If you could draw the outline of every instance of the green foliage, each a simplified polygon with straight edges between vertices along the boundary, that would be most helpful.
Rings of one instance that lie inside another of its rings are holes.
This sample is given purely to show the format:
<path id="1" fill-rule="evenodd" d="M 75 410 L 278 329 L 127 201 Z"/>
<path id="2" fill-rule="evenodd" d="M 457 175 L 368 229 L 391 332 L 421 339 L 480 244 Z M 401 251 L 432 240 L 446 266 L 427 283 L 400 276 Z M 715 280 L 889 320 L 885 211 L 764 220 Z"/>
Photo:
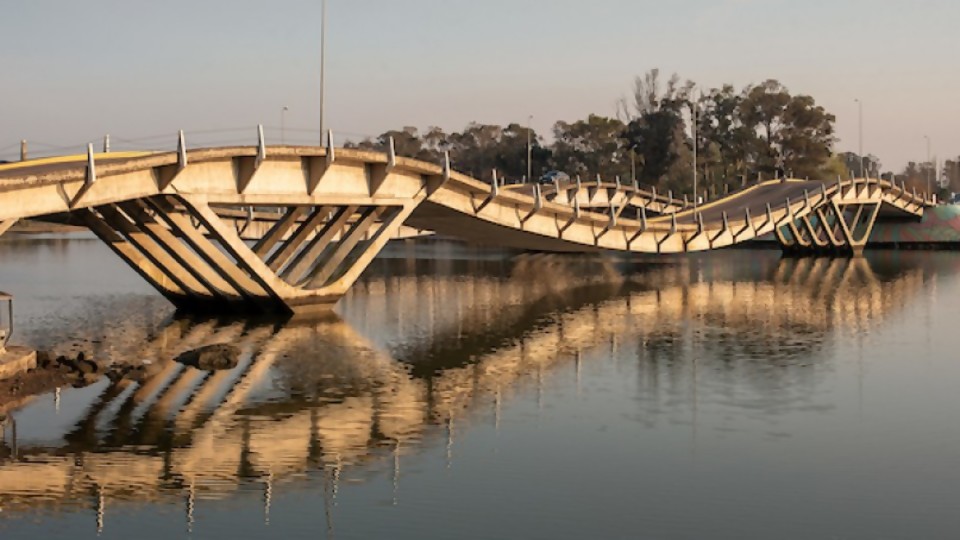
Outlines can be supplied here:
<path id="1" fill-rule="evenodd" d="M 838 154 L 833 156 L 822 165 L 816 178 L 826 181 L 834 181 L 837 179 L 845 179 L 851 177 L 851 170 L 848 163 L 848 157 L 844 154 Z M 859 168 L 859 159 L 857 159 L 857 165 Z"/>
<path id="2" fill-rule="evenodd" d="M 598 174 L 606 178 L 618 176 L 629 179 L 633 165 L 631 152 L 623 144 L 620 137 L 626 126 L 619 120 L 590 114 L 587 119 L 571 123 L 559 121 L 552 127 L 555 141 L 552 147 L 551 168 L 563 171 L 572 176 L 579 175 L 586 177 Z"/>
<path id="3" fill-rule="evenodd" d="M 393 130 L 352 146 L 384 150 L 391 136 L 398 154 L 436 162 L 449 151 L 454 168 L 481 179 L 489 179 L 496 168 L 500 176 L 516 181 L 527 175 L 527 147 L 529 139 L 533 179 L 552 168 L 589 179 L 598 174 L 605 178 L 620 177 L 673 190 L 677 195 L 692 192 L 694 147 L 700 191 L 719 192 L 755 179 L 786 176 L 832 179 L 837 175 L 859 170 L 860 159 L 857 155 L 854 168 L 850 155 L 833 156 L 835 118 L 807 95 L 793 95 L 779 82 L 771 79 L 738 92 L 731 84 L 697 93 L 695 84 L 673 75 L 665 82 L 656 68 L 635 79 L 631 97 L 619 100 L 616 119 L 592 114 L 575 122 L 558 121 L 553 127 L 554 142 L 547 147 L 536 133 L 516 123 L 505 126 L 471 123 L 461 132 L 447 133 L 433 126 L 421 136 L 415 127 Z M 874 157 L 864 158 L 867 171 L 880 168 Z M 695 123 L 696 137 L 691 133 Z"/>

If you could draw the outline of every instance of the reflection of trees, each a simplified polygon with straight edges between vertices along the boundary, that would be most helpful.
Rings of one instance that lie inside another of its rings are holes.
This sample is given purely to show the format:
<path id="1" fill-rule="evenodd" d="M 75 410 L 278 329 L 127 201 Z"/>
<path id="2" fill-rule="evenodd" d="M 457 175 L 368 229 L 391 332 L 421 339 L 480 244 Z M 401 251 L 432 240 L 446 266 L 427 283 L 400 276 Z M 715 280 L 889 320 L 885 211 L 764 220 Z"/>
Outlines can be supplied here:
<path id="1" fill-rule="evenodd" d="M 362 331 L 338 318 L 289 321 L 283 324 L 217 320 L 176 320 L 129 354 L 152 361 L 144 382 L 122 381 L 105 388 L 58 445 L 22 442 L 16 457 L 8 440 L 0 449 L 0 501 L 6 509 L 41 500 L 73 505 L 96 493 L 99 504 L 126 499 L 178 500 L 227 495 L 241 483 L 263 483 L 267 490 L 295 473 L 320 470 L 334 487 L 343 473 L 390 453 L 398 480 L 403 453 L 446 437 L 451 449 L 455 432 L 478 408 L 495 407 L 524 381 L 540 381 L 549 370 L 578 364 L 590 350 L 637 346 L 643 400 L 681 393 L 697 365 L 710 371 L 700 381 L 732 396 L 738 385 L 747 384 L 764 398 L 743 406 L 776 411 L 809 399 L 807 379 L 816 373 L 800 364 L 822 364 L 818 357 L 837 332 L 864 332 L 909 300 L 924 284 L 919 269 L 878 276 L 864 260 L 790 260 L 755 267 L 746 281 L 736 280 L 741 270 L 718 267 L 706 282 L 697 261 L 649 268 L 613 282 L 591 277 L 613 270 L 610 261 L 581 261 L 571 265 L 549 257 L 532 257 L 514 263 L 490 262 L 511 277 L 461 279 L 482 272 L 484 265 L 453 263 L 437 277 L 425 278 L 401 268 L 405 261 L 385 263 L 348 299 L 347 312 L 363 313 Z M 208 374 L 170 360 L 185 350 L 220 341 L 234 343 L 242 352 L 238 367 Z"/>

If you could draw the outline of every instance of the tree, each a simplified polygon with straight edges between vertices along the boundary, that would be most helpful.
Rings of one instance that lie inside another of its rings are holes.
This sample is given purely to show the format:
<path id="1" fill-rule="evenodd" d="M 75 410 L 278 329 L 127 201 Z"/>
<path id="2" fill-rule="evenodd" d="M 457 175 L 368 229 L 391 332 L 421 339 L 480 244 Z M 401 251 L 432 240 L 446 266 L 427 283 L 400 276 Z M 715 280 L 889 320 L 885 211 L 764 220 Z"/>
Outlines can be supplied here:
<path id="1" fill-rule="evenodd" d="M 621 98 L 618 103 L 618 118 L 624 122 L 629 122 L 650 113 L 658 112 L 665 108 L 679 111 L 685 102 L 693 83 L 689 82 L 681 88 L 679 75 L 675 74 L 671 75 L 663 89 L 660 79 L 660 70 L 655 67 L 642 76 L 635 77 L 631 99 Z"/>
<path id="2" fill-rule="evenodd" d="M 817 178 L 824 181 L 833 181 L 837 179 L 843 179 L 851 177 L 851 171 L 848 165 L 848 158 L 843 154 L 835 154 L 820 168 Z M 857 164 L 859 167 L 859 159 Z"/>
<path id="3" fill-rule="evenodd" d="M 756 132 L 745 126 L 739 115 L 743 95 L 735 90 L 732 85 L 725 85 L 719 89 L 712 89 L 699 99 L 698 116 L 698 167 L 705 181 L 705 186 L 719 191 L 723 184 L 736 186 L 752 173 L 749 166 L 753 161 L 751 152 L 755 147 Z"/>
<path id="4" fill-rule="evenodd" d="M 569 123 L 560 120 L 552 127 L 555 140 L 552 148 L 551 167 L 563 171 L 572 176 L 578 174 L 587 177 L 598 174 L 606 178 L 617 176 L 629 178 L 631 173 L 631 155 L 620 137 L 626 127 L 620 120 L 590 114 L 587 119 Z"/>
<path id="5" fill-rule="evenodd" d="M 550 156 L 550 150 L 541 145 L 539 136 L 533 130 L 515 123 L 504 127 L 493 125 L 470 123 L 463 132 L 449 135 L 447 142 L 453 163 L 457 169 L 479 179 L 488 180 L 492 179 L 492 172 L 495 167 L 501 176 L 517 179 L 527 175 L 527 147 L 528 133 L 531 143 L 532 171 L 534 178 L 542 174 Z"/>
<path id="6" fill-rule="evenodd" d="M 861 171 L 861 157 L 857 154 L 853 152 L 843 152 L 838 155 L 843 162 L 850 175 L 857 178 L 870 177 L 874 177 L 878 176 L 881 166 L 878 158 L 873 155 L 869 155 L 863 156 L 862 160 L 863 166 Z"/>
<path id="7" fill-rule="evenodd" d="M 859 157 L 849 153 L 833 156 L 834 118 L 809 96 L 792 94 L 774 79 L 738 91 L 730 84 L 693 96 L 694 83 L 672 75 L 665 82 L 656 68 L 634 79 L 631 97 L 617 101 L 617 119 L 594 115 L 571 123 L 560 121 L 553 126 L 554 144 L 545 146 L 537 133 L 516 123 L 504 126 L 471 122 L 460 132 L 447 133 L 438 127 L 429 127 L 422 136 L 414 126 L 385 132 L 373 140 L 368 139 L 350 146 L 384 151 L 392 137 L 397 154 L 437 163 L 449 151 L 453 168 L 483 180 L 489 180 L 495 168 L 501 177 L 517 180 L 527 175 L 527 140 L 531 141 L 531 175 L 537 179 L 549 166 L 575 175 L 631 178 L 635 166 L 637 180 L 680 194 L 691 192 L 695 165 L 700 188 L 720 193 L 724 186 L 738 185 L 747 179 L 787 175 L 827 179 L 848 175 L 852 169 L 860 176 Z M 863 158 L 867 171 L 879 169 L 879 163 L 873 155 Z M 696 137 L 692 137 L 688 126 L 696 119 Z M 698 162 L 692 163 L 695 148 Z"/>
<path id="8" fill-rule="evenodd" d="M 775 175 L 785 174 L 798 177 L 815 176 L 830 157 L 833 141 L 833 124 L 835 117 L 816 104 L 812 97 L 803 95 L 791 96 L 785 87 L 775 80 L 770 79 L 759 85 L 745 89 L 739 109 L 739 116 L 744 126 L 755 131 L 757 135 L 750 153 L 757 171 Z"/>
<path id="9" fill-rule="evenodd" d="M 960 155 L 956 159 L 949 159 L 944 162 L 944 168 L 943 172 L 948 191 L 955 193 L 960 192 Z"/>
<path id="10" fill-rule="evenodd" d="M 365 139 L 358 143 L 347 143 L 345 147 L 385 152 L 389 145 L 389 139 L 393 139 L 396 155 L 432 161 L 435 157 L 424 146 L 416 127 L 407 126 L 400 130 L 389 130 L 379 135 L 375 140 Z"/>
<path id="11" fill-rule="evenodd" d="M 677 112 L 667 109 L 646 113 L 628 124 L 623 134 L 627 148 L 635 152 L 639 163 L 638 179 L 644 183 L 662 186 L 680 191 L 682 181 L 681 177 L 683 167 L 679 163 L 681 158 L 689 155 L 683 120 Z"/>
<path id="12" fill-rule="evenodd" d="M 642 182 L 659 186 L 680 192 L 693 176 L 690 162 L 692 148 L 687 136 L 683 112 L 689 105 L 688 99 L 694 83 L 688 82 L 681 87 L 678 75 L 672 75 L 664 87 L 660 81 L 659 70 L 653 68 L 643 76 L 635 78 L 632 104 L 624 98 L 620 101 L 618 114 L 629 121 L 621 136 L 624 147 L 635 153 L 639 166 L 638 177 Z"/>

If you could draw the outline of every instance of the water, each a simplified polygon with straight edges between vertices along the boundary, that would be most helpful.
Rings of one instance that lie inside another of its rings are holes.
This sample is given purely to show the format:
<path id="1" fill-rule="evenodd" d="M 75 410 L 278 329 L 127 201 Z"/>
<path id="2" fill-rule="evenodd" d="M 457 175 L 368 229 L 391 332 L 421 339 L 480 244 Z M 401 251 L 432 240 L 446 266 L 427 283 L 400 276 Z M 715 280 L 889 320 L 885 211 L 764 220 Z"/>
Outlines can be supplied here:
<path id="1" fill-rule="evenodd" d="M 960 487 L 959 365 L 954 354 L 960 285 L 960 256 L 952 253 L 878 252 L 862 260 L 782 260 L 775 251 L 738 251 L 629 263 L 588 258 L 505 254 L 445 244 L 397 244 L 379 258 L 331 318 L 282 322 L 175 318 L 172 309 L 94 239 L 27 239 L 0 239 L 0 287 L 16 295 L 17 342 L 64 352 L 84 351 L 105 359 L 149 362 L 151 378 L 142 384 L 99 384 L 38 397 L 13 414 L 0 447 L 0 538 L 266 538 L 954 538 L 957 525 L 955 497 Z M 209 375 L 169 361 L 184 350 L 213 342 L 233 342 L 243 351 L 237 369 Z"/>

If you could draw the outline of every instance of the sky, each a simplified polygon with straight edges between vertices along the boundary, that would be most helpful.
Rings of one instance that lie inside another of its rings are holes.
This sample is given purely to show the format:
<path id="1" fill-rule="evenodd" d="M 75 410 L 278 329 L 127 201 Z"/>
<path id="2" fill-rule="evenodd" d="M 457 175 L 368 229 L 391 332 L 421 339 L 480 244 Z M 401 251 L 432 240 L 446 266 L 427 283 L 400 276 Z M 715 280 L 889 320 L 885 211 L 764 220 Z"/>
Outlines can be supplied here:
<path id="1" fill-rule="evenodd" d="M 774 77 L 794 93 L 809 94 L 836 117 L 837 151 L 858 151 L 858 98 L 863 102 L 863 152 L 878 155 L 885 169 L 900 169 L 908 160 L 925 161 L 928 135 L 932 153 L 943 159 L 960 155 L 960 70 L 956 66 L 960 45 L 960 3 L 953 0 L 589 0 L 328 0 L 326 51 L 326 126 L 342 138 L 356 139 L 409 125 L 459 130 L 472 121 L 503 124 L 528 122 L 544 136 L 556 120 L 575 121 L 592 113 L 613 116 L 617 99 L 629 93 L 634 77 L 654 68 L 690 79 L 707 88 L 729 83 L 739 88 Z M 269 142 L 279 142 L 283 123 L 286 142 L 312 142 L 319 134 L 321 0 L 0 0 L 0 159 L 15 159 L 22 138 L 36 151 L 75 150 L 110 133 L 114 148 L 173 144 L 178 129 L 185 130 L 188 144 L 255 142 L 257 123 L 264 124 Z"/>

